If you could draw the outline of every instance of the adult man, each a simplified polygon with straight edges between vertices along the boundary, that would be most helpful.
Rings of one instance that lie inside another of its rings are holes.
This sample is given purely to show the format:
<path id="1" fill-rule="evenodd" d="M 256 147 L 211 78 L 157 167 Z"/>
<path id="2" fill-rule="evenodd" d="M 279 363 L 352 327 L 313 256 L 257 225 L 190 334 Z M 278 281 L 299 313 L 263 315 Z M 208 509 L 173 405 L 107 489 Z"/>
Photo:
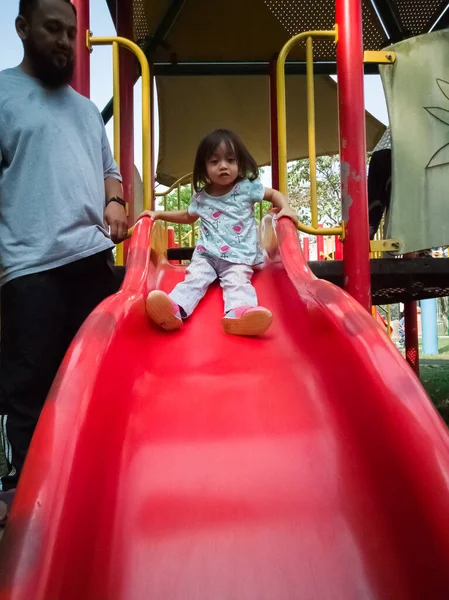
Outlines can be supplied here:
<path id="1" fill-rule="evenodd" d="M 368 176 L 368 192 L 369 214 L 370 239 L 373 239 L 380 225 L 384 212 L 389 210 L 390 205 L 391 193 L 392 162 L 391 139 L 391 132 L 390 127 L 387 127 L 381 139 L 373 151 L 369 167 Z"/>
<path id="2" fill-rule="evenodd" d="M 15 488 L 40 412 L 63 355 L 80 325 L 96 305 L 115 290 L 115 280 L 112 268 L 112 243 L 125 237 L 127 229 L 125 204 L 122 199 L 121 177 L 112 156 L 101 117 L 95 105 L 68 86 L 73 73 L 75 40 L 77 33 L 76 9 L 69 0 L 21 0 L 15 28 L 24 45 L 24 59 L 20 66 L 0 73 L 0 261 L 1 311 L 0 400 L 1 428 L 10 473 L 0 481 L 0 501 L 8 499 L 4 491 Z"/>

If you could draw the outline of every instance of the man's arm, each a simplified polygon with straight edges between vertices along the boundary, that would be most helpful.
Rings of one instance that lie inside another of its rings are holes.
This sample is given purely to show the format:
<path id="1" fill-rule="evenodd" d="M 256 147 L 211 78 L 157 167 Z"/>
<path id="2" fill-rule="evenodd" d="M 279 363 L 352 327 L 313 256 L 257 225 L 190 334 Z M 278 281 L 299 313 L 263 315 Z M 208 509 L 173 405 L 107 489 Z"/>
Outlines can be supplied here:
<path id="1" fill-rule="evenodd" d="M 112 241 L 117 244 L 126 238 L 128 229 L 128 221 L 125 207 L 115 201 L 109 202 L 110 199 L 116 197 L 123 199 L 123 187 L 120 181 L 113 177 L 109 177 L 104 180 L 106 205 L 104 212 L 104 218 L 106 223 L 109 227 Z"/>
<path id="2" fill-rule="evenodd" d="M 102 150 L 105 192 L 105 204 L 104 217 L 105 223 L 109 226 L 111 238 L 114 243 L 119 243 L 125 239 L 128 231 L 128 221 L 125 207 L 118 202 L 113 201 L 109 202 L 110 199 L 116 197 L 123 199 L 123 189 L 121 181 L 122 179 L 117 165 L 113 157 L 107 137 L 106 131 L 102 122 Z"/>

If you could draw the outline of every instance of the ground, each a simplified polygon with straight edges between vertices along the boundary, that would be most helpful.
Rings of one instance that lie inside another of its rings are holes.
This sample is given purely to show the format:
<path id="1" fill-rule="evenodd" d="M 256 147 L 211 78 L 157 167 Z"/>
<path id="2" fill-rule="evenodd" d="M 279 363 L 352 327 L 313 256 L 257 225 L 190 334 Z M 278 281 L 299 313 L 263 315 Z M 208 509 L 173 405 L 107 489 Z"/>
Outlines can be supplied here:
<path id="1" fill-rule="evenodd" d="M 434 356 L 422 357 L 420 371 L 420 379 L 430 398 L 448 426 L 449 424 L 449 338 L 439 338 L 439 355 Z"/>

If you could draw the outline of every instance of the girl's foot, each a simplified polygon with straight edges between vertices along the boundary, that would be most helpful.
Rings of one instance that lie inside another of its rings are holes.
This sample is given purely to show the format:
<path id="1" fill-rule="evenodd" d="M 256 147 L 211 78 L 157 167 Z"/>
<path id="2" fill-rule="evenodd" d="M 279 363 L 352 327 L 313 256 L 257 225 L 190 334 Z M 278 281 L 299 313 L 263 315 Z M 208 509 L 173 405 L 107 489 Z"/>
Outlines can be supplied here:
<path id="1" fill-rule="evenodd" d="M 147 314 L 151 320 L 162 328 L 167 331 L 174 331 L 179 329 L 182 327 L 183 323 L 181 318 L 180 307 L 174 302 L 170 298 L 165 292 L 158 290 L 153 290 L 148 296 L 146 302 L 146 310 Z"/>
<path id="2" fill-rule="evenodd" d="M 258 336 L 263 334 L 271 326 L 273 318 L 272 313 L 267 309 L 263 307 L 247 307 L 243 306 L 228 312 L 222 320 L 222 325 L 225 332 L 232 335 L 251 336 Z"/>

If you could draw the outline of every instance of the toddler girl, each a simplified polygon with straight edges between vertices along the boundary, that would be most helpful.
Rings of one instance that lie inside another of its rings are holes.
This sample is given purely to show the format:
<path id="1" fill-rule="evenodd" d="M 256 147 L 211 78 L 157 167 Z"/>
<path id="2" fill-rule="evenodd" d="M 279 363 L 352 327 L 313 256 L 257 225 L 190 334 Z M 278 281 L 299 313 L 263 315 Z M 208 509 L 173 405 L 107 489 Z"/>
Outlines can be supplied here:
<path id="1" fill-rule="evenodd" d="M 191 224 L 200 219 L 200 236 L 184 280 L 175 287 L 169 295 L 156 289 L 149 294 L 146 304 L 148 317 L 168 332 L 182 327 L 183 319 L 190 316 L 206 292 L 210 284 L 218 278 L 223 291 L 225 315 L 222 322 L 225 332 L 237 335 L 261 335 L 271 326 L 272 315 L 269 310 L 258 305 L 256 292 L 251 283 L 254 268 L 264 261 L 259 245 L 254 213 L 254 204 L 268 199 L 278 211 L 278 217 L 288 217 L 297 223 L 297 215 L 280 192 L 264 187 L 258 177 L 258 169 L 255 161 L 239 138 L 231 131 L 219 129 L 204 138 L 200 144 L 196 155 L 193 174 L 195 193 L 187 211 L 153 211 L 147 212 L 152 218 L 182 224 Z"/>

